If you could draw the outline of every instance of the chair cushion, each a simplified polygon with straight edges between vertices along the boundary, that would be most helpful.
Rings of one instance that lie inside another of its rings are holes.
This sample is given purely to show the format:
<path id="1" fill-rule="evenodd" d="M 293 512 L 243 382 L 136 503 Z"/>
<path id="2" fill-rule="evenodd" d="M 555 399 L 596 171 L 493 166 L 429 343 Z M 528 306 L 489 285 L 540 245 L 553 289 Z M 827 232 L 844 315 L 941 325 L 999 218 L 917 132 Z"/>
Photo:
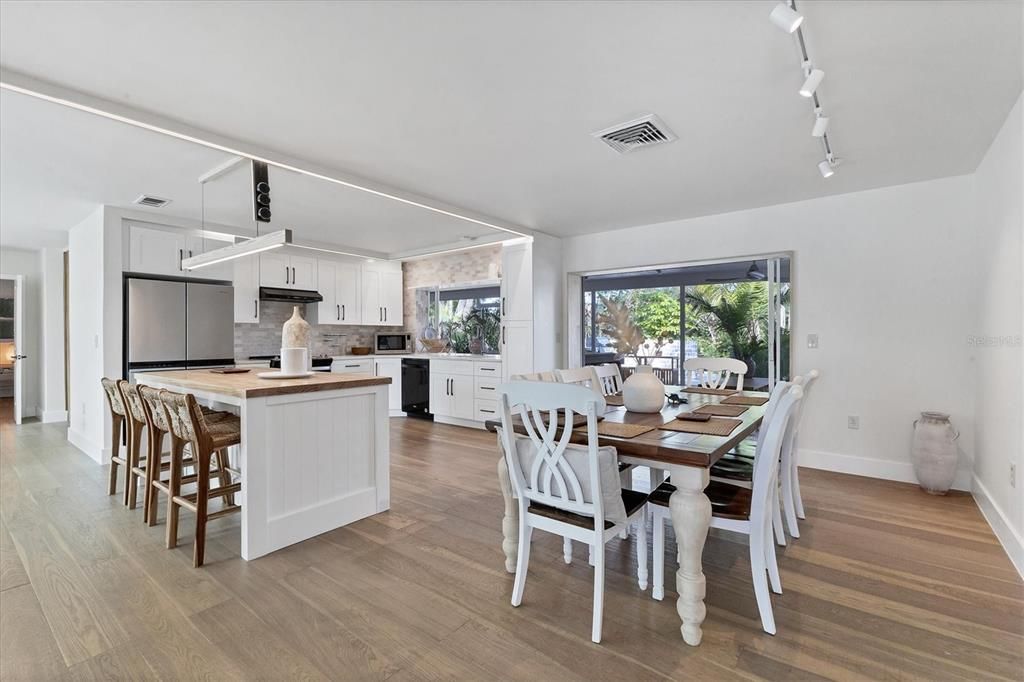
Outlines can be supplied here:
<path id="1" fill-rule="evenodd" d="M 625 523 L 627 516 L 620 491 L 621 487 L 616 449 L 610 445 L 598 448 L 597 454 L 605 520 L 617 524 Z M 592 503 L 594 499 L 592 495 L 588 447 L 581 445 L 569 444 L 563 456 L 568 467 L 572 470 L 580 484 L 583 495 L 583 502 Z M 516 434 L 516 447 L 521 469 L 524 473 L 524 478 L 528 478 L 536 453 L 536 448 L 529 437 Z"/>
<path id="2" fill-rule="evenodd" d="M 711 503 L 713 516 L 723 518 L 742 520 L 748 520 L 750 515 L 751 490 L 717 481 L 711 481 L 704 491 Z M 663 483 L 649 495 L 648 501 L 659 506 L 668 507 L 670 498 L 676 487 L 668 483 Z"/>
<path id="3" fill-rule="evenodd" d="M 594 528 L 594 521 L 593 517 L 577 514 L 531 501 L 528 511 L 532 513 L 580 527 L 590 529 Z M 626 519 L 643 506 L 647 500 L 647 494 L 627 489 L 621 489 L 621 501 L 625 510 Z M 605 523 L 605 530 L 612 528 L 615 524 L 606 518 Z"/>

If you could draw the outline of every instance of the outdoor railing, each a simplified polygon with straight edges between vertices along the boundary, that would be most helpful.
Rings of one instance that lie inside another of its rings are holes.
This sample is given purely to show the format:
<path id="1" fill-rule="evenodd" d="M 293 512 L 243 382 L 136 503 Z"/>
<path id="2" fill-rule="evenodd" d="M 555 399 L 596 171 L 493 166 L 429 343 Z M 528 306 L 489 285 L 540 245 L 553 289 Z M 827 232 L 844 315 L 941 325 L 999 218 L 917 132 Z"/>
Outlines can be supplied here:
<path id="1" fill-rule="evenodd" d="M 679 358 L 674 356 L 630 356 L 625 357 L 620 368 L 624 380 L 636 370 L 636 365 L 628 364 L 635 361 L 639 365 L 651 366 L 654 373 L 663 384 L 670 385 L 681 385 L 679 362 Z"/>

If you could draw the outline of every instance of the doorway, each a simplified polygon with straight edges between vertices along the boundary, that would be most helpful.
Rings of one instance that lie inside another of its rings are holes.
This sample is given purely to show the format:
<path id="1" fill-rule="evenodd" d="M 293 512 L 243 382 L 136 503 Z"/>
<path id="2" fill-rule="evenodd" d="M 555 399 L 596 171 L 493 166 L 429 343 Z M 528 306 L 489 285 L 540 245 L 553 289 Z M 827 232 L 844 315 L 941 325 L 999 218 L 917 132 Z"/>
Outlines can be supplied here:
<path id="1" fill-rule="evenodd" d="M 21 360 L 25 357 L 20 351 L 23 347 L 22 311 L 23 305 L 23 279 L 22 275 L 12 276 L 0 275 L 0 424 L 20 424 L 22 420 L 22 375 Z"/>

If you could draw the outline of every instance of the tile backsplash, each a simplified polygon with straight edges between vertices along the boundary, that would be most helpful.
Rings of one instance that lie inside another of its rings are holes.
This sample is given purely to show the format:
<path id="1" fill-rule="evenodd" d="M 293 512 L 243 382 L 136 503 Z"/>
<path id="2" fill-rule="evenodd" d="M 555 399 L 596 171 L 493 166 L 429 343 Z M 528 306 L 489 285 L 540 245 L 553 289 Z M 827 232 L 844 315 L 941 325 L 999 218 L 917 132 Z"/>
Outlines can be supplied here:
<path id="1" fill-rule="evenodd" d="M 276 355 L 280 351 L 282 326 L 292 315 L 294 304 L 286 302 L 262 301 L 260 312 L 260 322 L 256 324 L 234 324 L 234 347 L 236 359 L 245 359 L 251 356 L 266 355 Z M 352 346 L 373 346 L 375 333 L 379 331 L 399 331 L 394 327 L 321 325 L 312 324 L 312 351 L 314 355 L 324 355 L 333 356 L 347 354 Z M 306 320 L 310 318 L 306 311 L 306 305 L 301 305 L 301 313 Z"/>

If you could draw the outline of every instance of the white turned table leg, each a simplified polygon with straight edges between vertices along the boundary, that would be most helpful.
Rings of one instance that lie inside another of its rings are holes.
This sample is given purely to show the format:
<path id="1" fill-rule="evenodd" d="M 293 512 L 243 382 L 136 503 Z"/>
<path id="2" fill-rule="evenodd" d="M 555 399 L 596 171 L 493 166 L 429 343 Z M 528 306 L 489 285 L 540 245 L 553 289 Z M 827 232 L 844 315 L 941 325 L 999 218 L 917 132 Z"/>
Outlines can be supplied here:
<path id="1" fill-rule="evenodd" d="M 517 560 L 518 546 L 518 505 L 513 493 L 506 461 L 503 456 L 498 460 L 497 469 L 499 484 L 504 502 L 504 513 L 502 521 L 502 549 L 505 554 L 505 568 L 508 573 L 515 573 Z"/>
<path id="2" fill-rule="evenodd" d="M 704 600 L 706 592 L 706 583 L 702 568 L 702 555 L 712 516 L 711 505 L 703 491 L 709 482 L 709 469 L 697 467 L 671 466 L 671 483 L 678 489 L 670 497 L 670 509 L 679 552 L 679 565 L 676 574 L 676 588 L 678 593 L 677 610 L 682 622 L 681 633 L 685 642 L 693 646 L 699 645 L 702 637 L 701 627 L 706 615 Z"/>

